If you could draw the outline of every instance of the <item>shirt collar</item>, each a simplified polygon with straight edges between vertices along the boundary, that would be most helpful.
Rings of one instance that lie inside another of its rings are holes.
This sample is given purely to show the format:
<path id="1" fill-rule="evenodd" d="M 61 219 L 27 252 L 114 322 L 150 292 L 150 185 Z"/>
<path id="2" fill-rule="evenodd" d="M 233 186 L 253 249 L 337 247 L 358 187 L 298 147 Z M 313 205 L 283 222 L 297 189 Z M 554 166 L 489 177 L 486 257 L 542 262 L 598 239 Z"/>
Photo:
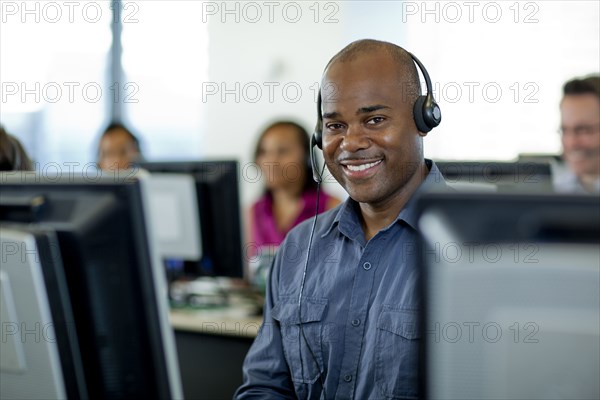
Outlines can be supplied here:
<path id="1" fill-rule="evenodd" d="M 574 193 L 580 193 L 584 194 L 595 193 L 600 193 L 600 178 L 595 181 L 591 193 L 586 189 L 576 175 L 569 170 L 559 173 L 553 178 L 555 190 L 558 192 L 567 193 L 571 192 Z"/>
<path id="2" fill-rule="evenodd" d="M 448 187 L 443 176 L 435 163 L 429 159 L 425 159 L 429 172 L 421 184 L 400 212 L 391 226 L 399 222 L 404 222 L 414 229 L 417 230 L 417 199 L 419 195 L 425 192 L 435 190 L 446 190 Z M 349 197 L 339 209 L 336 216 L 322 236 L 323 237 L 329 234 L 336 225 L 341 233 L 351 239 L 356 240 L 364 236 L 358 216 L 359 210 L 359 204 Z"/>

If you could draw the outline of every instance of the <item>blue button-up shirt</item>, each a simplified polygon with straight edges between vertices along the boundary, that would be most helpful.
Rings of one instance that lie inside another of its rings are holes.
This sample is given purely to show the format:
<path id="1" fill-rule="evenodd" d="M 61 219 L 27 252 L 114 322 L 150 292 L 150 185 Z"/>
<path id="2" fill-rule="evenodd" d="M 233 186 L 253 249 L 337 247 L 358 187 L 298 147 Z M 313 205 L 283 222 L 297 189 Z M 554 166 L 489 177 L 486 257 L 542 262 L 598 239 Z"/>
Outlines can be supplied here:
<path id="1" fill-rule="evenodd" d="M 278 251 L 273 264 L 267 293 L 263 325 L 245 360 L 243 371 L 244 383 L 237 391 L 236 398 L 364 399 L 417 398 L 418 356 L 418 333 L 417 324 L 420 301 L 417 291 L 417 230 L 416 198 L 414 194 L 394 221 L 366 242 L 359 218 L 358 204 L 350 199 L 336 208 L 318 216 L 302 297 L 301 311 L 298 302 L 312 222 L 308 220 L 290 232 Z M 447 189 L 446 183 L 433 163 L 429 173 L 417 191 Z"/>

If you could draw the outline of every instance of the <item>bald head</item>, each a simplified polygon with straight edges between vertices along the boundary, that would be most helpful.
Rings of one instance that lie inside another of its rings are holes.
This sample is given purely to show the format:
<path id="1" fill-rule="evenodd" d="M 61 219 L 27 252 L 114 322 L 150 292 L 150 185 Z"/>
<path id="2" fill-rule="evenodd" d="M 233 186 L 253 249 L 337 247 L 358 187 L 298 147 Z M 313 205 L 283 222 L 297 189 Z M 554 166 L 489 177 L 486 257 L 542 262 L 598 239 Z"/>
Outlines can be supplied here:
<path id="1" fill-rule="evenodd" d="M 403 97 L 410 102 L 414 102 L 421 93 L 420 83 L 418 73 L 414 61 L 408 52 L 399 46 L 392 43 L 370 39 L 363 39 L 351 43 L 344 48 L 331 58 L 325 69 L 325 73 L 334 65 L 340 63 L 349 63 L 363 57 L 367 57 L 373 54 L 384 54 L 390 58 L 396 66 L 398 73 L 398 84 L 403 93 Z"/>

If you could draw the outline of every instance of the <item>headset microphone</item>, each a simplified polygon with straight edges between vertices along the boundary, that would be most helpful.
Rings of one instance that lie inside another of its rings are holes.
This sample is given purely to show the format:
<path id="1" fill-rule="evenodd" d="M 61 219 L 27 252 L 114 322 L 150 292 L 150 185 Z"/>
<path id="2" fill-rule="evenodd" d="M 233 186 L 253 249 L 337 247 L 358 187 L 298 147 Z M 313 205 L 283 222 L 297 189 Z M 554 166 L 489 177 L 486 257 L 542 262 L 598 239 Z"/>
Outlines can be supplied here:
<path id="1" fill-rule="evenodd" d="M 323 393 L 322 399 L 327 400 L 327 395 L 323 378 L 323 370 L 319 364 L 315 355 L 307 340 L 303 327 L 302 316 L 302 303 L 304 288 L 313 240 L 319 212 L 320 193 L 322 180 L 322 171 L 319 172 L 316 156 L 315 147 L 318 145 L 313 134 L 311 138 L 310 150 L 313 178 L 317 184 L 317 193 L 315 209 L 315 215 L 313 220 L 307 247 L 305 260 L 303 268 L 302 278 L 299 290 L 298 301 L 298 320 L 301 336 L 304 341 L 305 342 L 310 354 L 321 374 L 319 375 Z M 302 355 L 300 353 L 300 360 L 301 374 L 304 378 L 304 365 Z M 299 347 L 299 351 L 301 352 L 301 347 Z"/>

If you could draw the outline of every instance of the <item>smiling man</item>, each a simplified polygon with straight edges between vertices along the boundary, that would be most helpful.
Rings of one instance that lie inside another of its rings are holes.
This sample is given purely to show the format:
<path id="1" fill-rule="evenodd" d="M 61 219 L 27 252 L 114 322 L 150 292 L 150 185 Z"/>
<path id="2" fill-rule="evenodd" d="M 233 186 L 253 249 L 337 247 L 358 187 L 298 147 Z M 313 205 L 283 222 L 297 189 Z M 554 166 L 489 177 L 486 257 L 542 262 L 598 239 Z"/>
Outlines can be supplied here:
<path id="1" fill-rule="evenodd" d="M 370 40 L 362 40 L 351 44 L 334 56 L 326 68 L 322 81 L 322 118 L 319 122 L 324 157 L 329 170 L 350 195 L 346 202 L 318 217 L 308 260 L 307 255 L 312 225 L 309 220 L 290 232 L 276 255 L 267 292 L 264 324 L 245 361 L 243 385 L 236 394 L 236 398 L 365 399 L 418 398 L 418 314 L 421 306 L 417 288 L 416 248 L 417 234 L 415 201 L 416 193 L 431 189 L 448 189 L 435 164 L 424 159 L 422 139 L 427 134 L 417 129 L 413 109 L 420 92 L 417 69 L 409 53 L 394 44 Z"/>
<path id="2" fill-rule="evenodd" d="M 561 119 L 561 126 L 560 130 L 563 149 L 563 158 L 567 166 L 569 173 L 557 179 L 556 186 L 557 191 L 564 192 L 577 192 L 600 193 L 600 76 L 596 75 L 581 79 L 574 79 L 566 83 L 563 88 L 563 98 L 560 105 Z"/>

